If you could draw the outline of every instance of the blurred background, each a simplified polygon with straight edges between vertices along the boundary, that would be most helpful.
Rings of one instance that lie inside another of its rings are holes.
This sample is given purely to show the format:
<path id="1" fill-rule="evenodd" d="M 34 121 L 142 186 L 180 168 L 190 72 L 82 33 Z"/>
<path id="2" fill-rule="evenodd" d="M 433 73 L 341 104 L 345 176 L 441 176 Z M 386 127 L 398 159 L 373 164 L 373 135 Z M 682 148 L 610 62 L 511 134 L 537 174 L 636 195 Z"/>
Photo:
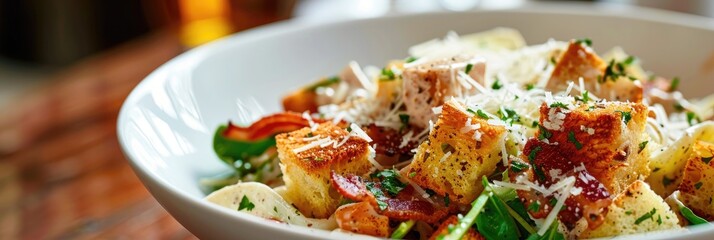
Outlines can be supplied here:
<path id="1" fill-rule="evenodd" d="M 132 172 L 119 150 L 115 130 L 117 113 L 124 99 L 135 85 L 155 68 L 182 52 L 224 36 L 269 23 L 288 19 L 317 22 L 334 21 L 338 19 L 375 17 L 396 12 L 459 11 L 480 8 L 506 8 L 530 2 L 525 0 L 120 0 L 0 0 L 0 128 L 0 239 L 151 238 L 185 239 L 194 237 L 170 217 L 150 196 Z M 714 0 L 607 0 L 595 2 L 606 4 L 638 5 L 710 17 L 714 17 Z"/>

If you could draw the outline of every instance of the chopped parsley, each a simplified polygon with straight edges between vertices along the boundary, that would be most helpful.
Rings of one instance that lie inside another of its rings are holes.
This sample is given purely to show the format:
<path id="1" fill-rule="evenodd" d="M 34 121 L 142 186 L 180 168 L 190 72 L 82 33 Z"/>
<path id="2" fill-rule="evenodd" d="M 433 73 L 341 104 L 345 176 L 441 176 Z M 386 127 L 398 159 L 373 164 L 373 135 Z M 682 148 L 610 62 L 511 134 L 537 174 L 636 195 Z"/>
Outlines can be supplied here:
<path id="1" fill-rule="evenodd" d="M 538 123 L 539 131 L 538 138 L 539 140 L 548 139 L 551 137 L 552 137 L 552 133 L 547 130 L 546 128 L 539 124 Z"/>
<path id="2" fill-rule="evenodd" d="M 388 207 L 387 206 L 386 202 L 385 202 L 379 199 L 381 199 L 386 198 L 383 191 L 379 188 L 376 186 L 374 182 L 366 182 L 365 185 L 368 190 L 375 196 L 378 206 L 380 210 L 384 210 Z"/>
<path id="3" fill-rule="evenodd" d="M 613 58 L 608 64 L 606 68 L 603 76 L 599 80 L 600 84 L 608 81 L 609 80 L 616 82 L 619 77 L 623 77 L 627 75 L 625 71 L 625 66 L 626 65 L 621 62 L 616 62 Z"/>
<path id="4" fill-rule="evenodd" d="M 644 141 L 640 143 L 639 144 L 639 148 L 638 153 L 641 153 L 646 147 L 648 143 L 648 141 Z"/>
<path id="5" fill-rule="evenodd" d="M 698 183 L 694 184 L 695 188 L 698 190 L 702 187 L 703 183 L 701 182 L 696 182 Z"/>
<path id="6" fill-rule="evenodd" d="M 534 202 L 529 205 L 527 210 L 533 212 L 538 212 L 540 209 L 540 203 L 536 201 L 537 202 Z"/>
<path id="7" fill-rule="evenodd" d="M 503 86 L 500 82 L 500 81 L 496 76 L 495 80 L 491 86 L 492 89 L 497 90 L 502 88 Z"/>
<path id="8" fill-rule="evenodd" d="M 577 44 L 583 44 L 587 46 L 592 46 L 592 40 L 588 38 L 581 38 L 583 39 L 578 39 L 574 42 Z"/>
<path id="9" fill-rule="evenodd" d="M 695 119 L 697 122 L 701 122 L 700 118 L 694 113 L 692 112 L 687 112 L 686 115 L 687 121 L 690 126 L 693 125 L 694 125 L 693 122 Z"/>
<path id="10" fill-rule="evenodd" d="M 680 112 L 686 109 L 678 102 L 675 102 L 673 105 L 674 110 L 678 112 Z"/>
<path id="11" fill-rule="evenodd" d="M 444 202 L 446 207 L 448 207 L 450 203 L 450 199 L 447 193 L 446 196 L 444 198 Z"/>
<path id="12" fill-rule="evenodd" d="M 238 211 L 245 209 L 246 209 L 249 211 L 251 211 L 255 206 L 249 199 L 245 194 L 242 198 L 240 203 L 239 204 Z"/>
<path id="13" fill-rule="evenodd" d="M 401 123 L 400 131 L 408 127 L 409 125 L 410 116 L 406 114 L 399 114 L 399 118 Z"/>
<path id="14" fill-rule="evenodd" d="M 582 93 L 581 97 L 576 96 L 575 99 L 576 101 L 580 101 L 581 102 L 586 103 L 590 100 L 589 93 L 587 90 Z"/>
<path id="15" fill-rule="evenodd" d="M 390 69 L 387 68 L 383 68 L 381 72 L 381 74 L 379 78 L 380 81 L 391 81 L 396 79 L 394 72 Z"/>
<path id="16" fill-rule="evenodd" d="M 464 73 L 465 72 L 466 74 L 470 74 L 469 73 L 472 69 L 473 68 L 473 64 L 470 63 L 466 65 Z"/>
<path id="17" fill-rule="evenodd" d="M 324 87 L 340 82 L 340 78 L 336 76 L 332 76 L 334 77 L 327 78 L 314 84 L 307 87 L 306 89 L 309 91 L 315 91 L 317 88 Z"/>
<path id="18" fill-rule="evenodd" d="M 654 214 L 656 213 L 656 209 L 654 207 L 652 210 L 644 214 L 638 218 L 635 222 L 635 224 L 639 224 L 648 219 L 650 219 L 654 221 Z"/>
<path id="19" fill-rule="evenodd" d="M 500 110 L 499 109 L 498 114 L 501 115 L 501 120 L 502 120 L 510 125 L 513 125 L 513 123 L 516 123 L 520 121 L 520 117 L 514 110 L 506 108 L 502 108 L 502 110 Z"/>
<path id="20" fill-rule="evenodd" d="M 632 215 L 633 213 L 633 211 L 632 210 L 629 210 L 625 211 L 625 214 L 628 215 Z"/>
<path id="21" fill-rule="evenodd" d="M 565 104 L 561 102 L 555 102 L 550 105 L 551 109 L 552 108 L 556 107 L 565 109 L 569 109 L 567 104 Z"/>
<path id="22" fill-rule="evenodd" d="M 577 150 L 579 150 L 583 147 L 581 143 L 576 139 L 575 134 L 573 131 L 569 131 L 568 134 L 568 141 L 574 144 Z"/>
<path id="23" fill-rule="evenodd" d="M 545 175 L 544 173 L 535 163 L 536 156 L 538 152 L 542 150 L 543 149 L 539 146 L 537 146 L 531 150 L 528 156 L 529 161 L 535 172 L 541 181 L 545 181 Z"/>
<path id="24" fill-rule="evenodd" d="M 661 215 L 658 215 L 658 217 L 657 221 L 658 225 L 661 225 L 663 221 L 662 220 Z"/>
<path id="25" fill-rule="evenodd" d="M 313 133 L 311 132 L 308 132 L 306 135 L 306 137 L 310 138 L 308 137 L 313 137 Z"/>
<path id="26" fill-rule="evenodd" d="M 409 178 L 412 178 L 416 176 L 416 172 L 410 172 L 408 175 Z"/>
<path id="27" fill-rule="evenodd" d="M 371 175 L 372 178 L 377 178 L 381 180 L 381 186 L 390 196 L 395 196 L 406 187 L 406 184 L 401 182 L 398 178 L 399 174 L 393 169 L 385 169 L 385 170 L 378 172 Z"/>
<path id="28" fill-rule="evenodd" d="M 674 179 L 667 178 L 666 176 L 663 176 L 662 182 L 665 187 L 666 187 L 671 184 L 673 183 Z"/>
<path id="29" fill-rule="evenodd" d="M 555 65 L 556 63 L 555 57 L 553 56 L 551 56 L 550 61 L 551 64 Z"/>
<path id="30" fill-rule="evenodd" d="M 275 206 L 274 205 L 273 211 L 276 213 L 278 213 L 277 207 Z"/>
<path id="31" fill-rule="evenodd" d="M 484 119 L 489 119 L 489 116 L 485 114 L 482 110 L 479 109 L 476 111 L 476 115 L 481 118 Z"/>
<path id="32" fill-rule="evenodd" d="M 673 92 L 676 91 L 680 82 L 680 79 L 678 77 L 674 77 L 670 84 L 670 86 L 668 90 L 669 92 Z"/>
<path id="33" fill-rule="evenodd" d="M 636 58 L 635 57 L 630 55 L 631 56 L 629 56 L 622 62 L 626 65 L 630 65 L 636 61 Z"/>
<path id="34" fill-rule="evenodd" d="M 511 164 L 510 168 L 512 172 L 518 173 L 529 167 L 529 166 L 525 164 L 518 161 L 512 161 Z"/>
<path id="35" fill-rule="evenodd" d="M 549 205 L 554 206 L 557 204 L 557 199 L 555 198 L 550 198 L 549 201 Z"/>
<path id="36" fill-rule="evenodd" d="M 701 158 L 704 163 L 709 164 L 709 163 L 712 159 L 713 157 L 714 159 L 714 156 L 709 156 L 711 157 L 703 157 Z"/>
<path id="37" fill-rule="evenodd" d="M 530 84 L 526 84 L 525 89 L 527 90 L 531 90 L 535 88 L 534 84 L 528 83 Z"/>
<path id="38" fill-rule="evenodd" d="M 405 63 L 409 63 L 413 62 L 417 60 L 417 58 L 411 56 L 405 59 Z"/>
<path id="39" fill-rule="evenodd" d="M 628 112 L 616 110 L 615 112 L 617 112 L 621 113 L 621 117 L 622 121 L 626 124 L 631 120 L 632 116 L 631 117 L 631 112 L 628 111 Z"/>

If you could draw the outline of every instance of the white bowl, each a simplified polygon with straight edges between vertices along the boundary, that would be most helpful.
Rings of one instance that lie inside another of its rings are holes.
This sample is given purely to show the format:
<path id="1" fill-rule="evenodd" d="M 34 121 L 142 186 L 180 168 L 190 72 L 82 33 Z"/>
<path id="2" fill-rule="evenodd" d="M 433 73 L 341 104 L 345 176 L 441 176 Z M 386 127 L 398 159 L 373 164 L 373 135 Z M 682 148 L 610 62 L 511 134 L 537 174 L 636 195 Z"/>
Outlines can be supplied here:
<path id="1" fill-rule="evenodd" d="M 683 80 L 680 88 L 690 96 L 702 96 L 713 92 L 711 84 L 714 80 L 714 23 L 712 19 L 640 8 L 575 4 L 564 5 L 536 4 L 510 9 L 428 13 L 343 21 L 325 24 L 285 22 L 244 32 L 187 52 L 166 63 L 141 82 L 125 101 L 118 118 L 118 134 L 123 150 L 137 174 L 152 194 L 183 226 L 202 239 L 293 239 L 346 238 L 323 231 L 271 222 L 243 213 L 217 206 L 202 199 L 205 195 L 198 183 L 198 179 L 230 171 L 212 151 L 212 135 L 217 126 L 230 119 L 240 123 L 248 123 L 263 114 L 279 111 L 279 99 L 284 93 L 314 79 L 335 73 L 351 60 L 366 64 L 381 65 L 390 59 L 406 57 L 407 48 L 411 45 L 442 36 L 450 30 L 465 34 L 501 26 L 519 29 L 530 44 L 545 42 L 549 38 L 564 40 L 587 37 L 593 40 L 595 49 L 603 52 L 617 45 L 641 59 L 645 68 L 664 76 L 680 76 Z M 684 234 L 657 234 L 647 238 L 664 238 L 709 239 L 714 237 L 714 227 L 703 227 Z"/>

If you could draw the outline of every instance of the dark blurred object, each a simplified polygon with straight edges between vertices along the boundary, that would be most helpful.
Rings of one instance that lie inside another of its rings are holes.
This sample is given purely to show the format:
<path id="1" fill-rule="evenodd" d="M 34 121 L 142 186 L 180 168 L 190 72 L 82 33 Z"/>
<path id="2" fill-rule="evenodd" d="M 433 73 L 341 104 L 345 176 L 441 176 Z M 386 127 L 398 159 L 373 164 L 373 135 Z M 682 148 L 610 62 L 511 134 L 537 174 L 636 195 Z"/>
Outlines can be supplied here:
<path id="1" fill-rule="evenodd" d="M 178 30 L 182 39 L 188 39 L 185 45 L 191 47 L 234 32 L 291 17 L 296 0 L 109 0 L 105 1 L 83 0 L 0 0 L 0 57 L 29 65 L 63 66 L 82 58 L 97 53 L 153 31 L 169 28 Z M 224 21 L 216 21 L 210 22 L 211 18 Z"/>
<path id="2" fill-rule="evenodd" d="M 146 33 L 150 30 L 149 24 L 144 16 L 142 0 L 101 1 L 85 0 L 0 0 L 0 54 L 7 58 L 22 62 L 45 65 L 63 65 L 78 59 L 111 47 Z"/>

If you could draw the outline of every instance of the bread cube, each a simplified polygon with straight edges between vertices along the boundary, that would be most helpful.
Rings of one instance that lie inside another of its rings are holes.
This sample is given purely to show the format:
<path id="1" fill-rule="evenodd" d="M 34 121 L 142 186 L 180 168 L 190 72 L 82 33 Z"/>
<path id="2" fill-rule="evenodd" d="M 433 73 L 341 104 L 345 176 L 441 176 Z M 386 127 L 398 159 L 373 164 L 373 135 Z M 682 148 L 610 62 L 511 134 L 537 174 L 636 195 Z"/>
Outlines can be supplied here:
<path id="1" fill-rule="evenodd" d="M 621 64 L 613 59 L 609 62 L 604 61 L 589 47 L 584 44 L 577 41 L 571 41 L 567 49 L 560 57 L 546 86 L 547 90 L 555 92 L 566 90 L 569 80 L 579 85 L 579 78 L 583 78 L 584 89 L 601 98 L 614 101 L 623 101 L 640 102 L 642 99 L 643 90 L 641 86 L 628 77 L 635 77 L 615 74 L 620 72 L 627 73 L 626 65 Z"/>
<path id="2" fill-rule="evenodd" d="M 503 145 L 503 136 L 506 130 L 503 126 L 489 125 L 486 120 L 482 119 L 467 112 L 461 104 L 449 101 L 443 105 L 442 112 L 427 140 L 420 145 L 412 162 L 402 172 L 402 176 L 408 176 L 410 180 L 423 187 L 430 189 L 443 196 L 449 196 L 451 201 L 469 205 L 479 194 L 484 189 L 480 181 L 483 176 L 488 176 L 494 172 L 497 164 L 501 159 L 501 149 Z"/>
<path id="3" fill-rule="evenodd" d="M 319 124 L 315 131 L 305 128 L 291 132 L 277 135 L 276 140 L 281 168 L 286 188 L 284 196 L 288 202 L 292 203 L 305 215 L 309 217 L 322 218 L 329 217 L 336 209 L 342 198 L 330 185 L 330 171 L 333 170 L 342 175 L 349 173 L 363 176 L 369 173 L 373 166 L 368 158 L 372 154 L 367 141 L 358 137 L 350 136 L 348 131 L 335 125 L 331 122 Z M 305 149 L 307 145 L 316 141 L 327 142 L 322 146 L 317 146 Z M 336 147 L 345 137 L 349 137 L 345 143 Z M 332 142 L 324 140 L 329 137 Z"/>
<path id="4" fill-rule="evenodd" d="M 650 172 L 648 166 L 649 151 L 645 148 L 640 148 L 641 144 L 649 139 L 645 131 L 645 127 L 648 110 L 645 105 L 637 103 L 609 102 L 598 102 L 569 107 L 568 111 L 558 107 L 550 107 L 545 104 L 541 106 L 540 124 L 544 127 L 539 130 L 538 135 L 552 135 L 546 141 L 553 143 L 557 142 L 558 153 L 576 165 L 583 163 L 589 173 L 604 185 L 610 194 L 615 195 L 623 191 L 634 181 L 645 178 Z"/>
<path id="5" fill-rule="evenodd" d="M 714 221 L 714 204 L 713 200 L 714 194 L 714 161 L 711 160 L 714 155 L 714 144 L 701 141 L 697 141 L 693 147 L 694 151 L 692 155 L 687 162 L 681 182 L 677 188 L 680 192 L 679 199 L 697 215 L 710 221 Z"/>
<path id="6" fill-rule="evenodd" d="M 408 113 L 410 117 L 410 124 L 423 128 L 428 126 L 428 121 L 436 115 L 432 112 L 432 108 L 442 105 L 449 97 L 471 95 L 476 94 L 477 90 L 464 79 L 459 76 L 458 72 L 464 72 L 469 64 L 471 65 L 468 74 L 473 80 L 483 85 L 485 69 L 485 60 L 478 58 L 469 58 L 465 56 L 458 56 L 452 58 L 437 60 L 406 68 L 404 70 L 402 74 L 404 91 L 402 96 Z"/>
<path id="7" fill-rule="evenodd" d="M 604 223 L 594 229 L 586 229 L 578 238 L 600 238 L 632 234 L 668 230 L 682 229 L 679 224 L 679 221 L 676 215 L 658 194 L 652 191 L 646 183 L 642 181 L 635 181 L 623 192 L 615 197 L 614 201 L 608 208 Z"/>

